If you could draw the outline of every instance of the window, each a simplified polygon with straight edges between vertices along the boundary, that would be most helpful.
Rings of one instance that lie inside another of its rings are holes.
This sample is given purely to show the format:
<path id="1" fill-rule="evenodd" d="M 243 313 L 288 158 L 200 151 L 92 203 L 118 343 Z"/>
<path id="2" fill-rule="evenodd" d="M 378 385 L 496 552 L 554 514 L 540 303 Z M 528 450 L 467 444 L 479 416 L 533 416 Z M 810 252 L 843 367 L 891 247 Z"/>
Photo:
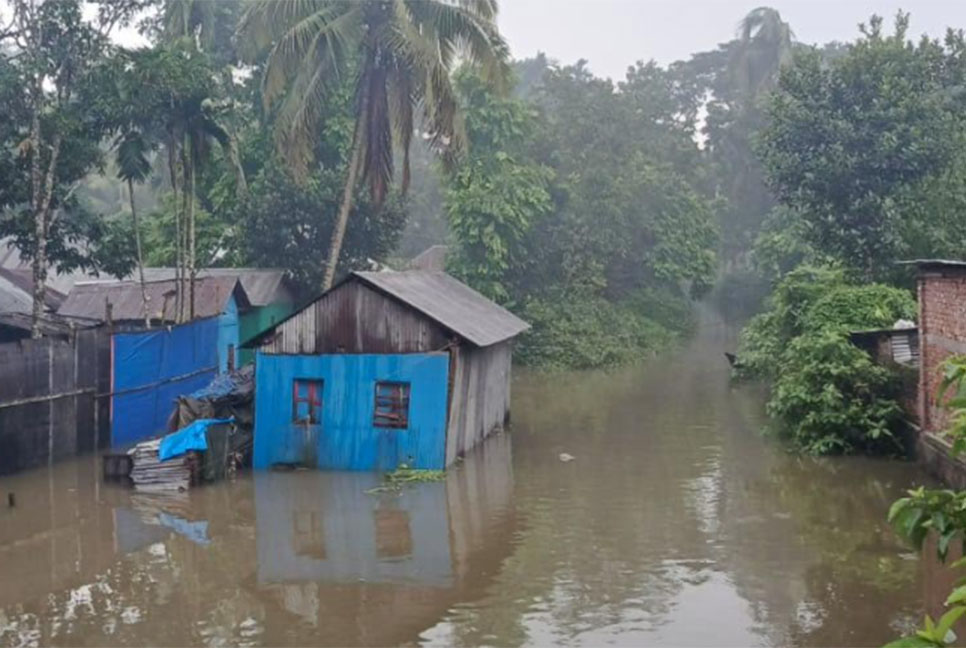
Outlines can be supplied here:
<path id="1" fill-rule="evenodd" d="M 384 428 L 408 428 L 410 389 L 409 383 L 397 382 L 376 382 L 375 392 L 374 426 Z"/>
<path id="2" fill-rule="evenodd" d="M 308 424 L 320 424 L 322 419 L 322 402 L 323 380 L 296 379 L 293 384 L 293 422 Z"/>

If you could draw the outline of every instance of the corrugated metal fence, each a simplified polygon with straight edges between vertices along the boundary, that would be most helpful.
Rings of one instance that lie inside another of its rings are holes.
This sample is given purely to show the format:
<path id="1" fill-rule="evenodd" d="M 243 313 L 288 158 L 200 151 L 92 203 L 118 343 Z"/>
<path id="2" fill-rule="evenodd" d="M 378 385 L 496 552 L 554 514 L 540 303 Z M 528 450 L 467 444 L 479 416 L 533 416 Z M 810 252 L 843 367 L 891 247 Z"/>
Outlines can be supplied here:
<path id="1" fill-rule="evenodd" d="M 0 475 L 43 465 L 63 458 L 106 447 L 110 441 L 110 415 L 108 397 L 111 385 L 111 335 L 106 327 L 79 330 L 68 340 L 48 338 L 0 344 Z"/>

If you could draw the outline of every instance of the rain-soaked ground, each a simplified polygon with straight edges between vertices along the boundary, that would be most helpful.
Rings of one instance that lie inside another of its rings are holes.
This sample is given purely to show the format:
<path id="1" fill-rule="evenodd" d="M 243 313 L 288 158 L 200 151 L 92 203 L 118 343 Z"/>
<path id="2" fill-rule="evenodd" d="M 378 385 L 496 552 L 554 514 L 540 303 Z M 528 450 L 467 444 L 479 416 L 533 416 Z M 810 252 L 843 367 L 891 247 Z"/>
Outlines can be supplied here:
<path id="1" fill-rule="evenodd" d="M 942 600 L 946 580 L 896 539 L 883 519 L 891 501 L 924 477 L 909 463 L 863 459 L 811 460 L 790 455 L 758 434 L 763 421 L 761 393 L 730 385 L 722 351 L 731 345 L 724 325 L 709 325 L 698 341 L 638 368 L 609 374 L 516 375 L 512 433 L 495 436 L 440 482 L 408 488 L 400 494 L 365 494 L 377 477 L 363 474 L 302 472 L 246 474 L 235 480 L 163 500 L 99 482 L 93 457 L 0 480 L 0 492 L 16 491 L 17 508 L 0 510 L 0 645 L 261 645 L 517 645 L 532 644 L 732 646 L 765 645 L 881 645 L 915 621 L 927 600 Z"/>

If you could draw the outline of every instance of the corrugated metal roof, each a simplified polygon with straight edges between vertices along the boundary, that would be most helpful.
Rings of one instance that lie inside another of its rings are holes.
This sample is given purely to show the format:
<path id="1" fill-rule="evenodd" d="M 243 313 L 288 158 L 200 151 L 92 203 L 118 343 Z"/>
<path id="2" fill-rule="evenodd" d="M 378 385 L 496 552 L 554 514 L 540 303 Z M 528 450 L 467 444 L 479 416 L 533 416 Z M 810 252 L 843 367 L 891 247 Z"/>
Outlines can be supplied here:
<path id="1" fill-rule="evenodd" d="M 4 277 L 0 275 L 0 313 L 31 313 L 33 300 L 31 295 Z"/>
<path id="2" fill-rule="evenodd" d="M 76 283 L 58 311 L 59 315 L 102 321 L 106 319 L 106 302 L 111 301 L 113 319 L 117 321 L 138 321 L 144 318 L 140 283 L 132 281 Z M 250 303 L 243 287 L 236 277 L 206 277 L 195 280 L 195 318 L 203 318 L 222 314 L 233 291 L 239 301 L 239 307 L 247 307 Z M 151 320 L 176 321 L 175 304 L 176 283 L 172 281 L 145 282 Z"/>
<path id="3" fill-rule="evenodd" d="M 98 280 L 98 275 L 81 270 L 77 270 L 67 273 L 61 273 L 55 266 L 49 264 L 46 282 L 49 288 L 53 288 L 61 295 L 66 295 L 74 284 L 83 281 Z M 32 265 L 30 261 L 22 257 L 13 242 L 12 236 L 0 240 L 0 268 L 16 271 L 24 271 L 31 274 Z"/>
<path id="4" fill-rule="evenodd" d="M 0 268 L 0 275 L 18 287 L 32 298 L 33 294 L 33 274 L 32 269 L 16 269 Z M 45 291 L 45 303 L 48 309 L 55 311 L 65 299 L 66 295 L 62 293 L 49 284 Z"/>
<path id="5" fill-rule="evenodd" d="M 78 323 L 66 318 L 53 314 L 46 314 L 40 321 L 40 327 L 44 336 L 57 336 L 66 337 L 70 335 L 76 330 L 93 327 L 91 322 L 82 322 Z M 8 313 L 0 313 L 0 326 L 3 326 L 28 332 L 32 330 L 33 319 L 31 314 L 6 312 Z"/>
<path id="6" fill-rule="evenodd" d="M 411 270 L 399 272 L 354 272 L 346 280 L 356 278 L 410 306 L 466 340 L 480 347 L 490 346 L 516 336 L 530 328 L 527 323 L 459 281 L 443 272 L 431 272 Z"/>
<path id="7" fill-rule="evenodd" d="M 966 261 L 958 260 L 936 259 L 916 259 L 912 260 L 898 261 L 898 265 L 914 265 L 921 269 L 932 268 L 955 268 L 959 269 L 966 268 Z"/>
<path id="8" fill-rule="evenodd" d="M 210 277 L 236 278 L 240 280 L 251 305 L 260 307 L 280 302 L 293 301 L 294 297 L 287 281 L 285 271 L 278 269 L 238 268 L 207 268 L 198 270 L 197 276 L 201 278 Z M 175 268 L 171 267 L 144 267 L 145 280 L 150 282 L 161 281 L 172 281 L 175 277 Z M 127 280 L 137 281 L 137 270 Z"/>

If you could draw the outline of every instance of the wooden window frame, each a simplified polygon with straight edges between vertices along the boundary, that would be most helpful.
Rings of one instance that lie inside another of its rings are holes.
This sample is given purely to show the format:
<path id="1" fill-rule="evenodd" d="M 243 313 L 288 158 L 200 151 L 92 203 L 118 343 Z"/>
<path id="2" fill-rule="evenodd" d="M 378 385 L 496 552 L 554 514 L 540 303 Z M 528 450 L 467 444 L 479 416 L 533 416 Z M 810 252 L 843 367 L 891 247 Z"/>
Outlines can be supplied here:
<path id="1" fill-rule="evenodd" d="M 409 415 L 411 396 L 411 383 L 401 381 L 376 381 L 374 391 L 374 400 L 373 423 L 374 427 L 384 429 L 405 429 L 409 427 Z M 392 391 L 387 395 L 382 392 L 387 389 Z"/>
<path id="2" fill-rule="evenodd" d="M 324 380 L 311 378 L 294 378 L 292 388 L 292 418 L 293 422 L 303 424 L 316 425 L 321 424 L 322 409 L 323 403 Z M 307 421 L 303 418 L 298 417 L 298 407 L 300 403 L 307 403 L 309 416 Z M 304 398 L 299 396 L 299 387 L 304 384 L 307 388 L 307 394 Z M 316 411 L 319 415 L 316 419 Z"/>

